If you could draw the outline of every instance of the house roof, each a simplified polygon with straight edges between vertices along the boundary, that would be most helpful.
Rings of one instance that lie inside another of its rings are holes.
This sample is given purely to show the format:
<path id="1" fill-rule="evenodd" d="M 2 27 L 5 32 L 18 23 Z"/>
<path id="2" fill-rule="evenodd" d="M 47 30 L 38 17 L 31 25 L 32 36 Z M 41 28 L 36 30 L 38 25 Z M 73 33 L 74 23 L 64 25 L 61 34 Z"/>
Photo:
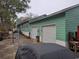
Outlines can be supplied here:
<path id="1" fill-rule="evenodd" d="M 67 11 L 74 8 L 79 6 L 79 4 L 75 4 L 77 5 L 70 6 L 66 8 L 53 13 L 49 15 L 48 16 L 48 17 L 56 15 Z"/>
<path id="2" fill-rule="evenodd" d="M 79 4 L 77 4 L 72 6 L 71 6 L 61 10 L 53 13 L 49 15 L 42 15 L 35 18 L 29 19 L 25 21 L 20 24 L 17 25 L 19 25 L 29 22 L 30 23 L 38 21 L 43 19 L 49 17 L 62 13 L 74 8 L 79 6 Z"/>
<path id="3" fill-rule="evenodd" d="M 25 20 L 26 21 L 20 22 L 21 23 L 17 24 L 18 26 L 24 24 L 24 23 L 28 23 L 29 22 L 30 23 L 43 19 L 48 15 L 46 15 L 45 14 L 34 18 Z"/>

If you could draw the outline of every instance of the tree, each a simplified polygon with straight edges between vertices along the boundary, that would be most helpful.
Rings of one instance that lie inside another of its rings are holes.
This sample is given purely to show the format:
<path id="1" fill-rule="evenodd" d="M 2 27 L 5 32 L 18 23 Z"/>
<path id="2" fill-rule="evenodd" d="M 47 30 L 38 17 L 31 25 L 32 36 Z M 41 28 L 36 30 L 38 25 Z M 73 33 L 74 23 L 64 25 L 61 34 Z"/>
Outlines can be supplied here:
<path id="1" fill-rule="evenodd" d="M 26 12 L 26 8 L 29 8 L 28 2 L 29 4 L 30 0 L 0 0 L 0 20 L 3 25 L 4 23 L 3 22 L 5 21 L 10 23 L 12 21 L 10 20 L 11 18 L 15 19 L 17 17 L 16 14 L 16 13 L 25 12 Z"/>

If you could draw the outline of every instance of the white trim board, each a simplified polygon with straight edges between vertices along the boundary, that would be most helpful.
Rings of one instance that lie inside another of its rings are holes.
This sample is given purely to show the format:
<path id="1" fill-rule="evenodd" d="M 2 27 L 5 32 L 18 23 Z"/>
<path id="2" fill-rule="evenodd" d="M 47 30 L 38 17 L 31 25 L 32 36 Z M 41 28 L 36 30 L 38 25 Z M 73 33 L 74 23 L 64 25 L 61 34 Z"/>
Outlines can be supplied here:
<path id="1" fill-rule="evenodd" d="M 22 31 L 23 34 L 27 36 L 29 36 L 29 32 Z"/>
<path id="2" fill-rule="evenodd" d="M 56 44 L 58 44 L 62 46 L 66 47 L 66 42 L 64 41 L 56 40 Z"/>

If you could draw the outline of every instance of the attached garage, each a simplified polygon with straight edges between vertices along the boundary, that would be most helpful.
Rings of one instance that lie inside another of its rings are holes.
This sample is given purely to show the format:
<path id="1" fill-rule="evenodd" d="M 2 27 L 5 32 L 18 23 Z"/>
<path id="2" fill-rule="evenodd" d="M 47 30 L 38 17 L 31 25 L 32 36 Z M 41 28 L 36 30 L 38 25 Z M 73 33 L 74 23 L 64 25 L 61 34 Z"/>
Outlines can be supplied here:
<path id="1" fill-rule="evenodd" d="M 46 25 L 48 26 L 44 26 L 43 29 L 43 37 L 42 35 L 43 42 L 50 43 L 55 43 L 56 41 L 56 25 Z"/>
<path id="2" fill-rule="evenodd" d="M 36 35 L 37 37 L 38 35 L 41 42 L 52 43 L 56 43 L 63 46 L 68 46 L 68 33 L 71 32 L 76 32 L 77 30 L 77 26 L 79 26 L 79 4 L 75 5 L 74 5 L 64 9 L 58 11 L 49 15 L 42 15 L 38 17 L 28 20 L 28 22 L 23 22 L 25 23 L 23 24 L 27 23 L 26 24 L 28 23 L 28 27 L 27 30 L 29 27 L 30 31 L 29 30 L 30 34 L 31 38 L 36 39 Z M 22 26 L 20 24 L 17 26 Z"/>

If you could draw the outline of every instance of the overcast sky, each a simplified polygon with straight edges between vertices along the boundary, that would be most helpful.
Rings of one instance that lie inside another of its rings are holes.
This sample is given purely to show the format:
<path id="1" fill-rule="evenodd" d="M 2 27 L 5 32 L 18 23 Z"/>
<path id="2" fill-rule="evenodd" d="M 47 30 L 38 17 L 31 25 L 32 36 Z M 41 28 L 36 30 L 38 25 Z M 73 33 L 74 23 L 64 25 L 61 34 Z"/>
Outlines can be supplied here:
<path id="1" fill-rule="evenodd" d="M 28 4 L 32 7 L 27 11 L 37 15 L 48 14 L 58 11 L 72 5 L 79 4 L 79 0 L 31 0 L 30 4 Z M 23 14 L 18 14 L 18 17 L 25 16 L 26 14 L 27 13 Z"/>

